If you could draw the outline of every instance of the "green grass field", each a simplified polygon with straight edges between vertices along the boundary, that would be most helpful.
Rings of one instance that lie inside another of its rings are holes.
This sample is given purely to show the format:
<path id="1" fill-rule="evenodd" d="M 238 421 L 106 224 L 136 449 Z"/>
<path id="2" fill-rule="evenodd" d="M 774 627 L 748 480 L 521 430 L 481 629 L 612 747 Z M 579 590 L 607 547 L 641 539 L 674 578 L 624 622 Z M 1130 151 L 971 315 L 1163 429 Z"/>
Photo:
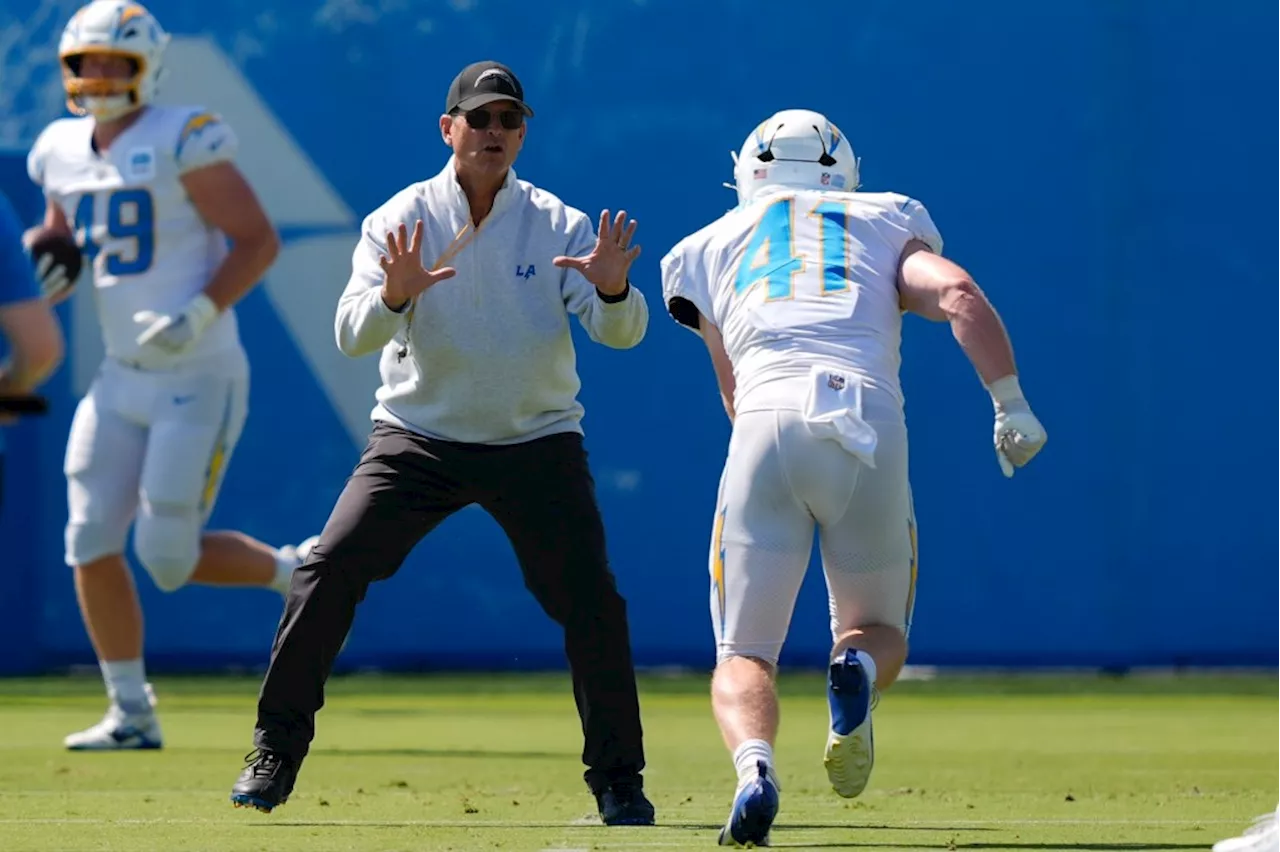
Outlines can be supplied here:
<path id="1" fill-rule="evenodd" d="M 269 815 L 232 808 L 227 795 L 249 748 L 258 679 L 156 678 L 167 748 L 151 753 L 71 754 L 61 750 L 61 736 L 96 721 L 105 706 L 99 681 L 85 677 L 0 681 L 0 852 L 110 850 L 322 852 L 328 850 L 640 850 L 712 849 L 733 793 L 733 772 L 710 717 L 705 676 L 644 677 L 640 686 L 650 764 L 645 777 L 661 823 L 654 828 L 604 828 L 581 781 L 580 736 L 566 677 L 548 676 L 334 678 L 315 744 L 290 803 Z M 783 674 L 783 727 L 778 752 L 783 808 L 773 833 L 774 846 L 789 849 L 924 850 L 1204 850 L 1277 804 L 1277 678 L 1273 676 L 947 678 L 898 684 L 882 701 L 876 715 L 878 763 L 868 792 L 848 802 L 829 791 L 821 764 L 827 710 L 820 676 Z"/>

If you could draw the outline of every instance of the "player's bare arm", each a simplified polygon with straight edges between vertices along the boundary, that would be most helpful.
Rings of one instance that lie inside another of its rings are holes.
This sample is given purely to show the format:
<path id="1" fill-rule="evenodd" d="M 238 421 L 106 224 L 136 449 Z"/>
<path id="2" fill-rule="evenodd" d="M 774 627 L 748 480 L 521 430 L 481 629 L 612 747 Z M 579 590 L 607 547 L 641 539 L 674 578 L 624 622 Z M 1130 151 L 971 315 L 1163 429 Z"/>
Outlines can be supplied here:
<path id="1" fill-rule="evenodd" d="M 203 291 L 221 312 L 226 310 L 246 295 L 260 281 L 279 253 L 279 238 L 254 192 L 234 163 L 224 161 L 186 172 L 181 179 L 190 199 L 205 222 L 224 233 L 231 244 L 230 251 Z"/>
<path id="2" fill-rule="evenodd" d="M 0 337 L 9 340 L 10 359 L 0 367 L 0 395 L 11 395 L 29 392 L 41 384 L 60 364 L 64 351 L 64 338 L 55 317 L 43 300 L 33 299 L 0 308 Z"/>
<path id="3" fill-rule="evenodd" d="M 721 334 L 718 328 L 699 311 L 698 316 L 699 328 L 711 358 L 724 409 L 731 422 L 735 415 L 734 407 L 735 381 L 732 364 L 726 352 Z"/>
<path id="4" fill-rule="evenodd" d="M 28 228 L 23 234 L 23 244 L 29 247 L 33 239 L 42 231 L 55 231 L 69 236 L 72 232 L 69 223 L 64 212 L 58 204 L 51 199 L 46 199 L 46 210 L 41 224 Z"/>
<path id="5" fill-rule="evenodd" d="M 977 371 L 992 398 L 996 413 L 994 440 L 999 463 L 1005 476 L 1012 476 L 1014 469 L 1023 466 L 1041 450 L 1047 439 L 1047 433 L 1031 411 L 1020 386 L 1011 344 L 1007 332 L 993 306 L 965 269 L 953 262 L 933 254 L 923 242 L 912 239 L 904 249 L 899 268 L 898 285 L 903 308 L 931 320 L 949 322 L 954 336 Z"/>
<path id="6" fill-rule="evenodd" d="M 73 233 L 66 215 L 61 206 L 51 199 L 47 199 L 45 213 L 42 224 L 45 229 L 69 235 Z M 38 229 L 30 229 L 33 231 Z"/>
<path id="7" fill-rule="evenodd" d="M 1017 372 L 1011 344 L 1001 320 L 992 305 L 967 271 L 955 263 L 931 252 L 923 242 L 912 239 L 904 249 L 899 272 L 899 289 L 903 308 L 932 321 L 949 321 L 956 339 L 986 385 Z"/>
<path id="8" fill-rule="evenodd" d="M 73 278 L 68 276 L 66 268 L 53 262 L 52 256 L 36 270 L 46 302 L 50 305 L 58 305 L 72 294 Z M 23 235 L 23 244 L 29 249 L 42 234 L 58 234 L 72 238 L 72 229 L 64 211 L 53 199 L 49 198 L 46 202 L 45 214 L 41 223 L 25 231 Z"/>

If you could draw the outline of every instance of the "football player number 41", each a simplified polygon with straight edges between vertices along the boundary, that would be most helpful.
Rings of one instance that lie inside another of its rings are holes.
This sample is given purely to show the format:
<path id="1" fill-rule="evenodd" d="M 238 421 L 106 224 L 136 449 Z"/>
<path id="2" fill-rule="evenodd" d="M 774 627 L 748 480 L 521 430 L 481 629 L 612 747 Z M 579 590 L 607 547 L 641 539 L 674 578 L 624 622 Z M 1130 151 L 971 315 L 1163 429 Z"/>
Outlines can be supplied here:
<path id="1" fill-rule="evenodd" d="M 139 275 L 150 269 L 154 259 L 155 240 L 154 221 L 154 202 L 150 192 L 141 188 L 130 188 L 111 191 L 102 201 L 99 195 L 87 193 L 81 197 L 75 212 L 74 227 L 77 241 L 91 263 L 100 252 L 106 251 L 106 273 L 111 276 Z M 94 227 L 101 221 L 98 217 L 100 213 L 105 213 L 104 226 Z M 95 240 L 95 235 L 100 237 L 107 237 L 100 243 Z"/>
<path id="2" fill-rule="evenodd" d="M 849 316 L 853 310 L 856 293 L 850 285 L 848 223 L 848 206 L 843 202 L 823 200 L 805 211 L 792 196 L 782 196 L 768 205 L 750 237 L 736 274 L 735 291 L 740 298 L 759 289 L 764 297 L 756 296 L 757 305 L 753 313 L 758 321 L 768 317 L 767 326 L 789 327 Z"/>

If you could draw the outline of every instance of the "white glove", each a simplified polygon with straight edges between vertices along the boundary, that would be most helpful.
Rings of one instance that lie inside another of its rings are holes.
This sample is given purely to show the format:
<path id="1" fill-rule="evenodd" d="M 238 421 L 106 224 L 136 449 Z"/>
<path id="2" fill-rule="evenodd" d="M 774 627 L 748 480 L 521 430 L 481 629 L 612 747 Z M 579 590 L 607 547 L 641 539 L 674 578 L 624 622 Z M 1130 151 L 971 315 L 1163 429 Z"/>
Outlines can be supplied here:
<path id="1" fill-rule="evenodd" d="M 202 292 L 194 298 L 183 310 L 175 315 L 163 314 L 151 311 L 140 311 L 132 316 L 135 322 L 147 324 L 147 328 L 135 340 L 140 347 L 152 346 L 171 354 L 178 354 L 192 346 L 217 318 L 219 313 L 217 306 Z"/>
<path id="2" fill-rule="evenodd" d="M 995 409 L 994 442 L 997 460 L 1005 477 L 1012 477 L 1015 469 L 1026 465 L 1042 448 L 1047 440 L 1047 432 L 1032 412 L 1020 388 L 1017 375 L 1010 375 L 994 382 L 988 387 Z"/>
<path id="3" fill-rule="evenodd" d="M 65 267 L 61 264 L 55 265 L 55 258 L 50 252 L 42 255 L 36 266 L 35 273 L 40 285 L 42 297 L 47 300 L 55 298 L 65 290 L 73 283 L 69 276 Z"/>

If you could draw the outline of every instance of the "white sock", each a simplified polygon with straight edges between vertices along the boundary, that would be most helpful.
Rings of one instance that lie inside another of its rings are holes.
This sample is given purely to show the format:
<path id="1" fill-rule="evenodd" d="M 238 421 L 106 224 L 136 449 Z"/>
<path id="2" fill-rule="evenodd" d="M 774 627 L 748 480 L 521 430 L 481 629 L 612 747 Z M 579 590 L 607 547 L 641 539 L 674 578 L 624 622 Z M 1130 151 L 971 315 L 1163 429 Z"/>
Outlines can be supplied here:
<path id="1" fill-rule="evenodd" d="M 758 777 L 758 770 L 757 763 L 762 760 L 766 763 L 770 777 L 777 783 L 776 776 L 773 769 L 773 749 L 769 743 L 760 739 L 751 739 L 743 742 L 736 749 L 733 756 L 734 765 L 738 775 L 738 782 L 740 786 Z"/>
<path id="2" fill-rule="evenodd" d="M 877 668 L 874 659 L 865 651 L 860 649 L 856 651 L 856 657 L 866 673 L 870 684 L 874 689 L 877 675 Z"/>
<path id="3" fill-rule="evenodd" d="M 100 661 L 100 666 L 107 689 L 110 700 L 127 712 L 138 713 L 151 713 L 149 700 L 145 691 L 145 671 L 143 662 L 140 658 L 134 660 Z"/>
<path id="4" fill-rule="evenodd" d="M 270 587 L 284 596 L 288 592 L 293 572 L 300 564 L 300 560 L 291 548 L 287 554 L 278 548 L 275 552 L 276 569 L 274 578 Z"/>

